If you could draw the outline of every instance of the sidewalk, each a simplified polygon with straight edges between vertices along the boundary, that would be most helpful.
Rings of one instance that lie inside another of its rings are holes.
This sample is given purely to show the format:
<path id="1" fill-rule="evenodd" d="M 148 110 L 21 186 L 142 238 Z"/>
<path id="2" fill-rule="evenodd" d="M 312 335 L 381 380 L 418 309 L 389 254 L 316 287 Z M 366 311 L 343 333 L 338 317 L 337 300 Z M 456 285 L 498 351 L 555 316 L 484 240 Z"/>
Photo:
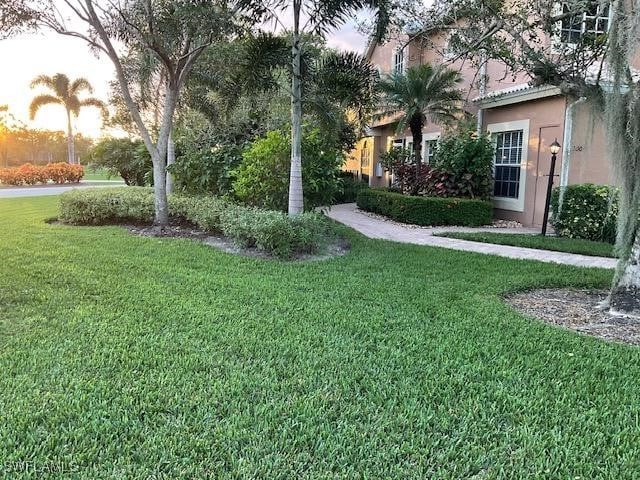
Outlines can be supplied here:
<path id="1" fill-rule="evenodd" d="M 517 229 L 499 228 L 429 227 L 423 227 L 401 224 L 365 214 L 357 210 L 356 204 L 347 204 L 335 205 L 326 212 L 327 216 L 356 230 L 369 238 L 390 240 L 402 243 L 431 246 L 498 256 L 517 259 L 536 260 L 544 262 L 586 267 L 613 269 L 617 263 L 616 259 L 518 247 L 483 243 L 436 236 L 433 234 L 448 231 L 460 231 L 469 232 L 488 231 L 502 233 L 537 233 L 537 230 L 522 228 Z"/>

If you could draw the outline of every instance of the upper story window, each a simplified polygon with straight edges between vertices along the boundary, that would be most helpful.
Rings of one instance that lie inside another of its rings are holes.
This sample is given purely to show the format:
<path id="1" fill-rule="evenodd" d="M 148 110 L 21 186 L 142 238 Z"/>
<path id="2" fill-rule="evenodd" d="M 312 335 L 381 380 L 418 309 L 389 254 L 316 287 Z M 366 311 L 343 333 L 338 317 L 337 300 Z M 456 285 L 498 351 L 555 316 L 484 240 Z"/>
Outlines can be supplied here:
<path id="1" fill-rule="evenodd" d="M 404 53 L 404 48 L 398 48 L 394 51 L 393 62 L 393 74 L 400 74 L 404 73 L 405 61 Z"/>
<path id="2" fill-rule="evenodd" d="M 570 44 L 576 44 L 583 40 L 585 36 L 590 36 L 595 37 L 605 34 L 609 31 L 611 10 L 609 5 L 602 5 L 597 2 L 592 2 L 586 11 L 579 14 L 565 17 L 561 21 L 560 39 L 563 43 Z M 566 14 L 572 11 L 567 3 L 562 3 L 562 13 Z"/>

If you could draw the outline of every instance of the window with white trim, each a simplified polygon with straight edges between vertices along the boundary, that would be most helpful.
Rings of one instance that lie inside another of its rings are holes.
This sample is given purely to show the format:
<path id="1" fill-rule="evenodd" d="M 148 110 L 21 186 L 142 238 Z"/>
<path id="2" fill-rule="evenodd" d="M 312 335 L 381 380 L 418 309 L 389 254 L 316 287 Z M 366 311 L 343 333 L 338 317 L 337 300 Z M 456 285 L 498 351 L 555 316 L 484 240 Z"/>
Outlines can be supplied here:
<path id="1" fill-rule="evenodd" d="M 437 138 L 432 140 L 426 140 L 425 142 L 423 156 L 426 164 L 431 164 L 434 160 L 438 142 Z"/>
<path id="2" fill-rule="evenodd" d="M 598 2 L 592 2 L 585 11 L 576 15 L 564 17 L 560 22 L 560 39 L 562 43 L 569 44 L 576 44 L 583 40 L 585 36 L 591 36 L 596 38 L 609 32 L 611 9 L 609 5 L 603 5 Z M 571 10 L 570 5 L 562 2 L 562 13 L 567 15 Z"/>
<path id="3" fill-rule="evenodd" d="M 494 134 L 495 145 L 494 170 L 494 197 L 501 197 L 505 198 L 518 199 L 520 194 L 520 186 L 523 151 L 523 130 L 512 130 L 510 131 L 498 132 Z"/>
<path id="4" fill-rule="evenodd" d="M 404 52 L 404 48 L 397 48 L 394 53 L 393 62 L 393 73 L 398 74 L 403 74 L 405 65 Z"/>

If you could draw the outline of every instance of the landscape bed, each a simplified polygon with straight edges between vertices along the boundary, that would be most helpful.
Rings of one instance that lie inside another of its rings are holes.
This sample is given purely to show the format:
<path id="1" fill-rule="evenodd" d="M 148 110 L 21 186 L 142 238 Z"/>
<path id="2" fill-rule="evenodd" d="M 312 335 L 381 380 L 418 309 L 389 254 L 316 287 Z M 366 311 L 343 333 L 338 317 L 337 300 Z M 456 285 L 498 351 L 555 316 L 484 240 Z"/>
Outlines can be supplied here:
<path id="1" fill-rule="evenodd" d="M 447 198 L 411 196 L 380 189 L 364 189 L 357 193 L 357 204 L 360 209 L 388 217 L 399 222 L 427 226 L 451 225 L 466 226 L 478 226 L 491 224 L 493 208 L 491 203 L 487 201 L 462 198 Z"/>
<path id="2" fill-rule="evenodd" d="M 0 200 L 0 394 L 0 458 L 5 469 L 27 463 L 41 469 L 38 475 L 7 472 L 7 478 L 416 478 L 634 478 L 640 467 L 640 402 L 640 349 L 582 336 L 520 315 L 502 301 L 503 295 L 528 289 L 570 287 L 601 290 L 610 284 L 611 272 L 370 240 L 350 232 L 351 253 L 325 262 L 274 262 L 229 255 L 188 240 L 138 237 L 119 227 L 77 227 L 43 222 L 58 213 L 55 196 L 27 199 Z M 43 472 L 51 464 L 64 467 L 66 474 Z"/>
<path id="3" fill-rule="evenodd" d="M 169 199 L 169 213 L 172 223 L 193 225 L 205 233 L 223 235 L 245 249 L 256 249 L 282 259 L 287 259 L 319 252 L 335 239 L 335 229 L 327 219 L 316 213 L 305 213 L 291 217 L 281 212 L 241 206 L 216 197 L 171 195 Z M 122 187 L 120 188 L 73 190 L 61 195 L 58 219 L 63 223 L 72 225 L 151 224 L 154 218 L 154 197 L 152 189 L 144 187 Z M 161 236 L 168 236 L 166 229 L 158 228 L 157 233 Z"/>
<path id="4" fill-rule="evenodd" d="M 441 232 L 433 235 L 444 237 L 487 243 L 513 246 L 571 253 L 592 256 L 616 258 L 614 250 L 614 246 L 609 243 L 578 239 L 548 236 L 544 237 L 540 235 L 504 233 L 496 232 Z"/>

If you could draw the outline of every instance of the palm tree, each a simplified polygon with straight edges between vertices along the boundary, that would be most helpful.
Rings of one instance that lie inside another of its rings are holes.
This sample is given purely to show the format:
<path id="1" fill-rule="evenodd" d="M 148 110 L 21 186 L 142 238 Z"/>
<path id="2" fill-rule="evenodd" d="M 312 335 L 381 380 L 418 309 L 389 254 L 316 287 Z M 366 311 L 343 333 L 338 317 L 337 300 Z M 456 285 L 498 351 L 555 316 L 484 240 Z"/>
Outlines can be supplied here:
<path id="1" fill-rule="evenodd" d="M 91 97 L 80 100 L 79 95 L 82 91 L 86 91 L 91 94 L 94 90 L 86 78 L 78 78 L 72 81 L 64 74 L 58 73 L 51 77 L 45 75 L 41 75 L 33 79 L 30 85 L 32 89 L 38 86 L 44 86 L 51 90 L 54 94 L 42 94 L 35 97 L 30 104 L 30 118 L 33 120 L 39 109 L 43 106 L 51 104 L 58 104 L 64 106 L 67 114 L 68 158 L 68 163 L 75 163 L 75 150 L 74 139 L 71 121 L 72 115 L 77 117 L 83 107 L 93 106 L 99 108 L 104 111 L 105 105 L 101 100 Z"/>
<path id="2" fill-rule="evenodd" d="M 381 117 L 396 115 L 400 115 L 397 127 L 397 132 L 403 132 L 408 125 L 413 138 L 413 152 L 416 169 L 416 176 L 419 176 L 422 154 L 422 131 L 427 119 L 437 123 L 446 123 L 454 119 L 460 111 L 460 106 L 463 96 L 461 90 L 456 87 L 462 79 L 458 71 L 443 66 L 435 67 L 426 63 L 409 68 L 406 73 L 396 72 L 382 79 L 378 85 L 382 95 L 381 109 L 377 116 Z"/>

